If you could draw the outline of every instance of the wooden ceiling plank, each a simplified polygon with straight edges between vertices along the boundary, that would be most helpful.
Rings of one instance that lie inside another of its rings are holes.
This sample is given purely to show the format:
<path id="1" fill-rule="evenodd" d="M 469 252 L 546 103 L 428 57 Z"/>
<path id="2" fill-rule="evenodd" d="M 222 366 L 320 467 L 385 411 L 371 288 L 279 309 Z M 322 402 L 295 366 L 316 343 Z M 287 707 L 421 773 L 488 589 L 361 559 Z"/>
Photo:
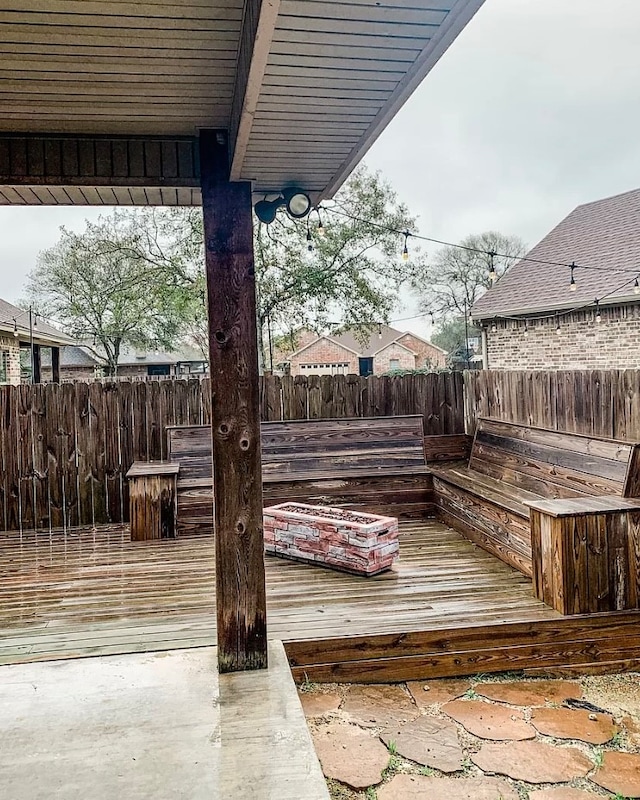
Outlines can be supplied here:
<path id="1" fill-rule="evenodd" d="M 323 32 L 303 30 L 276 29 L 273 39 L 274 43 L 303 43 L 320 44 L 334 46 L 343 46 L 377 48 L 384 49 L 404 49 L 420 51 L 431 35 L 431 31 L 424 36 L 418 37 L 395 36 L 393 29 L 389 29 L 387 35 L 355 34 L 342 33 L 341 31 Z"/>
<path id="2" fill-rule="evenodd" d="M 266 74 L 264 84 L 266 92 L 295 90 L 305 88 L 318 92 L 329 89 L 329 85 L 326 80 L 307 75 L 282 75 Z M 377 81 L 373 83 L 367 80 L 346 77 L 342 78 L 337 77 L 331 82 L 330 87 L 335 90 L 342 90 L 356 92 L 370 92 L 374 94 L 384 91 L 393 91 L 397 85 L 397 81 Z"/>
<path id="3" fill-rule="evenodd" d="M 400 78 L 404 77 L 408 64 L 402 61 L 390 60 L 376 61 L 375 59 L 359 58 L 356 53 L 351 58 L 337 57 L 308 56 L 300 55 L 296 56 L 295 69 L 300 70 L 307 68 L 313 73 L 317 75 L 319 70 L 332 70 L 347 75 L 351 72 L 369 72 L 383 76 L 387 73 L 399 74 Z M 291 69 L 291 60 L 285 54 L 271 53 L 268 63 L 270 67 L 279 66 Z"/>
<path id="4" fill-rule="evenodd" d="M 126 7 L 122 5 L 117 6 L 110 2 L 99 2 L 95 0 L 28 0 L 19 0 L 19 2 L 3 2 L 3 8 L 0 14 L 0 22 L 9 23 L 19 20 L 25 20 L 27 24 L 38 24 L 93 25 L 97 23 L 111 25 L 124 25 L 152 23 L 156 20 L 168 20 L 175 24 L 201 24 L 222 19 L 231 19 L 240 21 L 242 17 L 242 0 L 236 0 L 226 3 L 219 1 L 200 6 L 191 4 L 187 5 L 172 3 L 162 5 L 143 2 L 128 3 Z"/>
<path id="5" fill-rule="evenodd" d="M 418 23 L 391 23 L 387 21 L 374 22 L 370 21 L 352 20 L 336 18 L 335 11 L 333 16 L 315 18 L 305 17 L 303 21 L 295 17 L 280 17 L 278 23 L 278 30 L 282 31 L 291 30 L 301 30 L 330 33 L 335 31 L 344 34 L 381 36 L 393 25 L 394 35 L 413 38 L 431 38 L 438 30 L 438 26 Z"/>
<path id="6" fill-rule="evenodd" d="M 445 20 L 449 11 L 439 9 L 437 4 L 431 2 L 429 6 L 417 7 L 418 3 L 412 3 L 411 7 L 407 7 L 407 3 L 388 4 L 383 2 L 379 3 L 366 3 L 332 2 L 325 0 L 282 0 L 281 19 L 292 18 L 302 20 L 298 23 L 303 27 L 307 20 L 317 18 L 335 21 L 337 27 L 348 21 L 377 24 L 391 25 L 395 27 L 403 23 L 422 25 L 440 26 Z"/>
<path id="7" fill-rule="evenodd" d="M 405 49 L 386 47 L 374 47 L 337 44 L 322 44 L 310 42 L 274 42 L 271 51 L 272 55 L 279 54 L 287 56 L 295 62 L 299 56 L 325 57 L 351 59 L 358 58 L 367 60 L 384 61 L 390 61 L 408 64 L 413 63 L 420 53 L 421 49 Z"/>
<path id="8" fill-rule="evenodd" d="M 273 35 L 278 18 L 281 0 L 246 0 L 244 22 L 240 42 L 235 90 L 232 104 L 230 126 L 231 180 L 236 180 L 242 169 L 242 164 L 248 143 L 270 53 Z"/>

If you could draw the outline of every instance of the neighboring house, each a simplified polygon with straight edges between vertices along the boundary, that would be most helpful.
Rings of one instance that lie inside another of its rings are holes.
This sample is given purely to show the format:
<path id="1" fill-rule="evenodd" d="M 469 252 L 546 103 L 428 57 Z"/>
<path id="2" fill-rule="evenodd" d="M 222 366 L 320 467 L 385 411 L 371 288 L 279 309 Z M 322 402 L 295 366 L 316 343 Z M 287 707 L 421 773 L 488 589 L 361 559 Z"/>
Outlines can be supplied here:
<path id="1" fill-rule="evenodd" d="M 34 313 L 30 316 L 29 312 L 0 299 L 0 384 L 20 385 L 21 381 L 21 360 L 26 366 L 26 376 L 30 381 L 33 373 L 34 380 L 39 383 L 41 362 L 47 355 L 50 363 L 58 364 L 60 348 L 71 343 L 72 339 L 53 326 L 45 322 Z M 32 344 L 34 364 L 31 364 Z"/>
<path id="2" fill-rule="evenodd" d="M 351 331 L 313 337 L 288 357 L 287 364 L 292 375 L 325 374 L 382 374 L 394 371 L 444 367 L 446 363 L 446 352 L 412 333 L 398 331 L 383 324 L 363 342 Z"/>
<path id="3" fill-rule="evenodd" d="M 471 313 L 475 323 L 482 326 L 486 342 L 484 367 L 492 369 L 583 369 L 640 368 L 640 203 L 640 189 L 579 206 L 530 251 L 529 258 L 575 265 L 573 291 L 570 267 L 523 261 L 518 262 L 488 291 L 474 304 Z"/>
<path id="4" fill-rule="evenodd" d="M 194 349 L 186 347 L 172 353 L 124 349 L 121 355 L 117 374 L 119 378 L 136 378 L 170 376 L 184 377 L 202 375 L 208 373 L 208 365 L 199 352 Z M 61 348 L 61 379 L 68 381 L 82 381 L 104 376 L 104 371 L 102 363 L 89 346 L 76 345 Z M 43 358 L 43 376 L 46 381 L 51 375 L 50 362 Z"/>

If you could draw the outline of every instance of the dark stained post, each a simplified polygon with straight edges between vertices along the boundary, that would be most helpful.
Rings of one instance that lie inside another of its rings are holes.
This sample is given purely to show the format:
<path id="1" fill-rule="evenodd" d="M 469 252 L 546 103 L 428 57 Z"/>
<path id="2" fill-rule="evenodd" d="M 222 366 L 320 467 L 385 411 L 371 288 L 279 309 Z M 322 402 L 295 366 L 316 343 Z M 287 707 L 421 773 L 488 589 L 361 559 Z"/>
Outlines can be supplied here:
<path id="1" fill-rule="evenodd" d="M 212 432 L 213 443 L 214 526 L 216 549 L 216 587 L 218 659 L 220 672 L 267 668 L 266 603 L 264 561 L 256 309 L 251 193 L 249 182 L 229 183 L 229 158 L 226 132 L 202 131 L 200 135 L 200 156 L 208 301 Z"/>
<path id="2" fill-rule="evenodd" d="M 32 383 L 37 384 L 41 383 L 41 346 L 37 344 L 33 344 L 32 349 Z"/>
<path id="3" fill-rule="evenodd" d="M 60 383 L 60 347 L 52 347 L 51 350 L 52 376 L 52 383 Z"/>

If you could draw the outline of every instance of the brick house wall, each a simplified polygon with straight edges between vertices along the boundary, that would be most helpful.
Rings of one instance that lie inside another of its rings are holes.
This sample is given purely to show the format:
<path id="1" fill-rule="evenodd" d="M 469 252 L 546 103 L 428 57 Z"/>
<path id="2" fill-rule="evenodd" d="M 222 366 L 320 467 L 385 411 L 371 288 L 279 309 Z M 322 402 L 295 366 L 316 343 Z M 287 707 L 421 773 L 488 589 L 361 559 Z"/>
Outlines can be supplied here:
<path id="1" fill-rule="evenodd" d="M 444 368 L 446 365 L 447 354 L 436 347 L 414 336 L 410 333 L 406 333 L 397 340 L 416 354 L 416 368 L 421 368 L 425 366 L 438 367 Z"/>
<path id="2" fill-rule="evenodd" d="M 373 373 L 379 375 L 388 372 L 392 369 L 391 362 L 393 360 L 400 362 L 393 366 L 393 369 L 408 370 L 412 370 L 416 368 L 416 357 L 413 353 L 406 349 L 406 346 L 401 346 L 396 343 L 391 343 L 374 355 L 373 363 Z"/>
<path id="3" fill-rule="evenodd" d="M 0 375 L 2 382 L 12 385 L 20 385 L 21 380 L 20 357 L 20 347 L 15 337 L 6 337 L 0 336 L 0 357 L 2 361 L 1 367 L 2 371 Z"/>
<path id="4" fill-rule="evenodd" d="M 565 369 L 609 369 L 640 368 L 640 308 L 636 306 L 601 307 L 601 323 L 596 323 L 593 308 L 567 315 L 543 320 L 528 320 L 526 337 L 524 320 L 496 320 L 497 331 L 493 334 L 490 322 L 487 332 L 487 365 L 489 369 L 524 370 Z M 560 331 L 555 331 L 559 321 Z"/>
<path id="5" fill-rule="evenodd" d="M 358 355 L 334 342 L 324 338 L 312 344 L 291 359 L 291 375 L 324 374 L 332 374 L 332 370 L 344 374 L 359 374 L 359 360 Z M 341 365 L 338 370 L 331 365 Z"/>

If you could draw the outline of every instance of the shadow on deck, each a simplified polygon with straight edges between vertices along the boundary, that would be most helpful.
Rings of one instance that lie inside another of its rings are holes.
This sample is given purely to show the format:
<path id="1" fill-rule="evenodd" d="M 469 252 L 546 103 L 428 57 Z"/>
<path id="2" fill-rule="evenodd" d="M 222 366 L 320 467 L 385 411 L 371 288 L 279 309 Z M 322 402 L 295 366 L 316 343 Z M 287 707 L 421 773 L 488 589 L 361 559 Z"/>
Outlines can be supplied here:
<path id="1" fill-rule="evenodd" d="M 640 621 L 637 611 L 564 618 L 532 597 L 530 580 L 433 519 L 401 524 L 401 558 L 394 570 L 369 579 L 271 557 L 266 558 L 270 638 L 283 640 L 295 677 L 321 681 L 391 681 L 504 670 L 570 666 L 626 668 L 640 664 L 640 636 L 634 630 Z M 0 664 L 210 646 L 215 642 L 214 549 L 212 537 L 192 536 L 170 541 L 131 543 L 125 527 L 106 527 L 95 530 L 0 535 Z"/>

